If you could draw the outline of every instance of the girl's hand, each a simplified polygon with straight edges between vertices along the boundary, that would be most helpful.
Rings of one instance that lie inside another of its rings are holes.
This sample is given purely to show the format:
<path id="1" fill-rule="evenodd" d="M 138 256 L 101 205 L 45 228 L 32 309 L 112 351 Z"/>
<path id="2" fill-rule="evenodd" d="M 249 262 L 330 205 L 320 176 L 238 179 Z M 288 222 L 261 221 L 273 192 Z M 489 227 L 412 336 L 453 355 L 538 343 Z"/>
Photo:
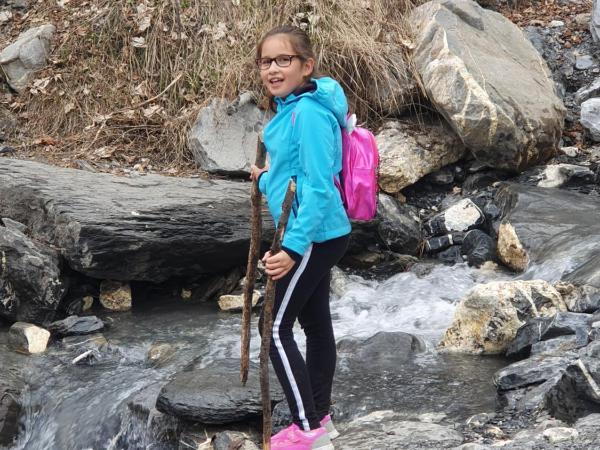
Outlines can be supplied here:
<path id="1" fill-rule="evenodd" d="M 264 172 L 268 170 L 268 164 L 263 168 L 261 169 L 254 165 L 251 165 L 251 170 L 250 179 L 254 181 L 254 180 L 258 180 L 259 176 Z"/>
<path id="2" fill-rule="evenodd" d="M 282 278 L 291 270 L 295 263 L 295 261 L 283 250 L 272 256 L 270 251 L 266 252 L 262 259 L 265 265 L 267 275 L 271 276 L 274 281 L 278 280 Z"/>

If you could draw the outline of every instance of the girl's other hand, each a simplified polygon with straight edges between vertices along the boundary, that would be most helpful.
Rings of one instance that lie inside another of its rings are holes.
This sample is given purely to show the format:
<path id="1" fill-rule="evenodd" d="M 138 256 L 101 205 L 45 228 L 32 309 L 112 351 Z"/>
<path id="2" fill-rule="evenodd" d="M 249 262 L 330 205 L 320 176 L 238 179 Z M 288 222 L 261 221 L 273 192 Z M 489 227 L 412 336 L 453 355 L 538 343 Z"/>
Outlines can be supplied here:
<path id="1" fill-rule="evenodd" d="M 283 250 L 272 256 L 270 251 L 267 251 L 261 260 L 265 263 L 265 271 L 267 275 L 271 276 L 274 281 L 278 280 L 284 277 L 294 266 L 295 261 Z"/>
<path id="2" fill-rule="evenodd" d="M 268 170 L 268 165 L 261 169 L 254 165 L 251 165 L 251 169 L 250 179 L 254 181 L 254 180 L 258 180 L 259 176 L 264 172 Z"/>

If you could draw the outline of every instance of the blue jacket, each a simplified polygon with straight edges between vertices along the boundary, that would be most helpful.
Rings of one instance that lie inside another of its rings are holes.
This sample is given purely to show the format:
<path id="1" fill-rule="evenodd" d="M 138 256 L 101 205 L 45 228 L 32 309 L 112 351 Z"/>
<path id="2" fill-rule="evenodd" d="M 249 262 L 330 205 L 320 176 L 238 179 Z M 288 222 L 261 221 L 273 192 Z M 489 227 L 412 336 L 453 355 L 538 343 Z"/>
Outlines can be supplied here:
<path id="1" fill-rule="evenodd" d="M 264 172 L 259 179 L 259 188 L 266 197 L 270 211 L 276 224 L 278 223 L 285 194 L 290 179 L 295 179 L 297 186 L 296 196 L 282 244 L 283 249 L 297 253 L 289 255 L 296 259 L 305 253 L 311 243 L 325 241 L 348 234 L 352 230 L 338 190 L 333 181 L 342 169 L 342 157 L 341 126 L 345 125 L 348 108 L 346 97 L 338 82 L 328 77 L 310 80 L 317 85 L 315 90 L 297 94 L 289 94 L 284 100 L 276 96 L 277 113 L 264 129 L 264 142 L 270 158 L 269 172 Z"/>

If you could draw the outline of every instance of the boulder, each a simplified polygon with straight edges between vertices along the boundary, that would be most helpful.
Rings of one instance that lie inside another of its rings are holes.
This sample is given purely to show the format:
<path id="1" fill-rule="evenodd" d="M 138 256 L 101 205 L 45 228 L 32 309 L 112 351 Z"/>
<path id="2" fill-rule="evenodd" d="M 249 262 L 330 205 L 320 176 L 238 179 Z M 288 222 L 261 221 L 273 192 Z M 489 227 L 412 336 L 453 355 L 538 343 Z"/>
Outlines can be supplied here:
<path id="1" fill-rule="evenodd" d="M 386 122 L 376 137 L 380 157 L 379 176 L 378 180 L 380 188 L 386 193 L 391 194 L 397 193 L 404 188 L 415 183 L 424 176 L 461 159 L 465 153 L 464 146 L 458 137 L 443 123 L 433 124 L 426 124 L 421 126 L 399 122 Z"/>
<path id="2" fill-rule="evenodd" d="M 501 261 L 511 269 L 526 272 L 524 276 L 536 277 L 543 272 L 545 280 L 569 282 L 579 287 L 586 286 L 600 288 L 600 241 L 596 238 L 600 233 L 600 223 L 597 218 L 597 212 L 600 208 L 600 198 L 558 189 L 532 187 L 513 184 L 504 184 L 497 193 L 495 201 L 502 211 L 502 216 L 498 239 L 498 254 Z"/>
<path id="3" fill-rule="evenodd" d="M 132 178 L 55 167 L 29 161 L 3 159 L 0 168 L 0 217 L 8 217 L 26 224 L 35 240 L 55 245 L 73 270 L 94 278 L 121 281 L 137 280 L 160 283 L 172 278 L 195 280 L 211 274 L 221 273 L 246 264 L 250 231 L 250 183 L 150 175 Z M 269 217 L 264 217 L 265 241 L 272 239 L 273 224 Z"/>
<path id="4" fill-rule="evenodd" d="M 543 383 L 544 381 L 548 380 L 564 371 L 572 359 L 567 356 L 537 356 L 522 361 L 516 362 L 496 372 L 493 379 L 494 383 L 499 390 L 510 390 Z"/>
<path id="5" fill-rule="evenodd" d="M 588 167 L 571 164 L 552 164 L 547 166 L 541 174 L 541 179 L 538 183 L 538 186 L 549 188 L 557 188 L 573 184 L 583 184 L 594 183 L 597 175 Z"/>
<path id="6" fill-rule="evenodd" d="M 395 252 L 406 254 L 414 254 L 417 252 L 421 238 L 421 230 L 418 212 L 415 208 L 409 205 L 400 204 L 390 196 L 380 193 L 378 204 L 378 214 L 380 218 L 377 228 L 379 236 L 389 249 Z"/>
<path id="7" fill-rule="evenodd" d="M 190 147 L 199 166 L 210 173 L 240 176 L 249 174 L 250 165 L 255 163 L 257 138 L 268 118 L 268 113 L 260 110 L 254 101 L 251 93 L 244 93 L 233 102 L 222 99 L 214 99 L 210 105 L 201 109 L 191 130 L 188 138 Z"/>
<path id="8" fill-rule="evenodd" d="M 26 87 L 34 72 L 42 68 L 46 65 L 47 60 L 50 49 L 50 42 L 55 31 L 55 26 L 50 24 L 46 24 L 35 28 L 32 28 L 20 34 L 15 42 L 10 45 L 0 52 L 0 66 L 7 78 L 9 85 L 18 92 L 22 92 Z"/>
<path id="9" fill-rule="evenodd" d="M 588 285 L 580 286 L 576 286 L 571 283 L 560 282 L 555 285 L 555 287 L 561 294 L 566 304 L 569 311 L 583 313 L 592 313 L 600 309 L 600 288 Z"/>
<path id="10" fill-rule="evenodd" d="M 515 338 L 508 347 L 506 352 L 507 356 L 515 356 L 529 353 L 532 345 L 541 341 L 553 338 L 558 336 L 575 335 L 579 347 L 587 346 L 588 333 L 590 325 L 591 314 L 587 314 L 567 312 L 559 312 L 551 317 L 535 317 L 530 319 L 522 326 L 518 330 Z"/>
<path id="11" fill-rule="evenodd" d="M 150 366 L 155 367 L 162 367 L 174 357 L 176 352 L 176 348 L 172 345 L 167 343 L 155 343 L 149 348 L 146 359 L 146 363 Z"/>
<path id="12" fill-rule="evenodd" d="M 551 355 L 556 356 L 564 353 L 568 351 L 580 348 L 586 345 L 587 343 L 583 343 L 578 339 L 576 335 L 565 335 L 533 343 L 531 346 L 531 355 Z"/>
<path id="13" fill-rule="evenodd" d="M 376 334 L 366 339 L 362 339 L 346 338 L 339 341 L 337 345 L 338 351 L 341 356 L 346 356 L 352 361 L 367 365 L 370 367 L 376 367 L 380 368 L 405 363 L 415 355 L 419 353 L 423 353 L 426 349 L 426 344 L 422 339 L 414 335 L 402 332 L 379 332 Z"/>
<path id="14" fill-rule="evenodd" d="M 581 124 L 587 131 L 592 140 L 596 142 L 600 142 L 600 98 L 593 97 L 581 103 L 580 120 Z"/>
<path id="15" fill-rule="evenodd" d="M 480 267 L 488 261 L 496 261 L 496 242 L 491 237 L 481 230 L 474 229 L 465 234 L 461 248 L 461 253 L 466 255 L 468 263 L 471 266 Z"/>
<path id="16" fill-rule="evenodd" d="M 50 332 L 33 324 L 21 322 L 16 322 L 9 328 L 9 342 L 12 348 L 19 353 L 30 354 L 35 354 L 44 352 L 46 350 L 50 337 Z"/>
<path id="17" fill-rule="evenodd" d="M 61 261 L 56 251 L 41 243 L 34 241 L 13 227 L 9 228 L 0 227 L 0 316 L 11 321 L 29 322 L 44 325 L 52 321 L 66 292 L 67 284 L 61 274 Z"/>
<path id="18" fill-rule="evenodd" d="M 156 407 L 160 412 L 181 418 L 206 424 L 220 425 L 250 420 L 260 417 L 262 410 L 261 396 L 258 367 L 252 366 L 249 372 L 249 378 L 246 385 L 242 386 L 239 380 L 239 360 L 233 359 L 219 361 L 207 367 L 201 368 L 193 366 L 182 372 L 176 374 L 173 379 L 162 388 L 157 400 Z M 271 382 L 271 399 L 274 405 L 284 398 L 277 382 Z"/>
<path id="19" fill-rule="evenodd" d="M 439 345 L 440 349 L 455 352 L 478 354 L 497 354 L 504 353 L 517 334 L 518 330 L 527 318 L 552 315 L 559 311 L 565 311 L 566 307 L 559 293 L 549 284 L 541 280 L 525 281 L 492 282 L 475 286 L 460 302 L 455 311 L 453 322 L 446 331 Z"/>
<path id="20" fill-rule="evenodd" d="M 49 326 L 49 330 L 53 335 L 62 336 L 78 335 L 91 334 L 105 327 L 102 320 L 95 316 L 70 316 L 62 320 L 53 322 Z"/>
<path id="21" fill-rule="evenodd" d="M 414 9 L 409 20 L 414 26 L 416 36 L 412 59 L 426 95 L 445 118 L 475 157 L 490 167 L 515 171 L 521 171 L 551 157 L 558 148 L 566 110 L 556 92 L 550 71 L 542 58 L 518 27 L 501 14 L 482 8 L 472 0 L 432 0 Z M 490 48 L 497 50 L 491 54 Z"/>

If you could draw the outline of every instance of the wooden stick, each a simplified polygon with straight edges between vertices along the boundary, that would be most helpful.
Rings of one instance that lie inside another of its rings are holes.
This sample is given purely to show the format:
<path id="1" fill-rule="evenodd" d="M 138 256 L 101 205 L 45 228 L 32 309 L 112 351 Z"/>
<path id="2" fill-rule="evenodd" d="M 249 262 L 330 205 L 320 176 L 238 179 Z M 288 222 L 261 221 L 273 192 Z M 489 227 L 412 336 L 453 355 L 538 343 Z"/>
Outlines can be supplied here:
<path id="1" fill-rule="evenodd" d="M 252 301 L 256 276 L 256 272 L 260 249 L 262 230 L 261 210 L 262 204 L 262 196 L 258 186 L 258 181 L 254 180 L 252 184 L 251 195 L 251 205 L 252 209 L 251 226 L 251 237 L 244 288 L 244 300 L 242 316 L 241 349 L 240 378 L 242 385 L 246 384 L 248 376 L 249 366 L 250 326 L 251 319 Z M 257 148 L 255 165 L 261 169 L 265 163 L 266 153 L 264 145 L 259 136 L 257 140 Z"/>
<path id="2" fill-rule="evenodd" d="M 274 303 L 276 282 L 270 277 L 268 277 L 265 293 L 262 316 L 263 320 L 260 356 L 260 379 L 263 414 L 263 450 L 270 450 L 270 441 L 272 430 L 270 390 L 269 385 L 269 357 L 271 337 L 273 325 L 273 307 Z M 296 186 L 294 182 L 290 181 L 282 207 L 282 211 L 270 251 L 272 256 L 281 251 L 281 243 L 285 230 L 296 191 Z"/>

